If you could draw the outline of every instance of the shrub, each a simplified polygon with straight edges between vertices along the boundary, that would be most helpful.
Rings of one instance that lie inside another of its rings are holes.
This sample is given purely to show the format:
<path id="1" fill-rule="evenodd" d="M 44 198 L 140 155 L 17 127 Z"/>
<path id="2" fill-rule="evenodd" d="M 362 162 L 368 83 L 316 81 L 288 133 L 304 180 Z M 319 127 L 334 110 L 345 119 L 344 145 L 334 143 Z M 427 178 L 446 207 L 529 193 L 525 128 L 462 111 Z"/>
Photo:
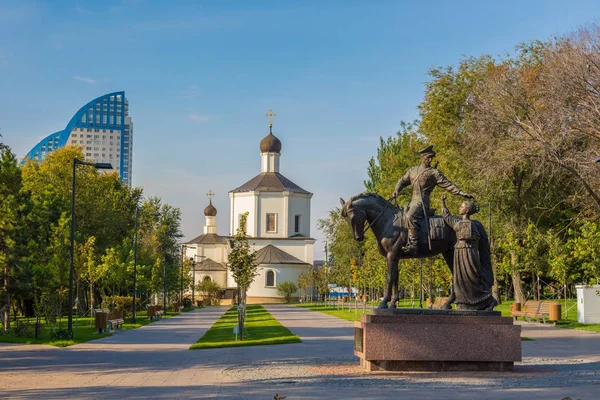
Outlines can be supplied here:
<path id="1" fill-rule="evenodd" d="M 183 305 L 184 309 L 191 309 L 193 305 L 190 297 L 185 297 L 183 300 Z"/>
<path id="2" fill-rule="evenodd" d="M 218 304 L 218 300 L 220 300 L 222 296 L 222 290 L 221 286 L 217 283 L 211 280 L 209 282 L 208 280 L 202 282 L 197 285 L 197 290 L 203 294 L 204 298 L 204 304 L 207 305 Z"/>
<path id="3" fill-rule="evenodd" d="M 50 334 L 51 340 L 65 340 L 70 339 L 69 331 L 67 329 L 56 326 L 51 329 Z"/>
<path id="4" fill-rule="evenodd" d="M 291 297 L 298 289 L 296 285 L 291 281 L 281 281 L 277 286 L 277 293 L 285 298 L 286 302 L 290 304 L 291 298 Z"/>
<path id="5" fill-rule="evenodd" d="M 123 315 L 125 319 L 127 314 L 131 312 L 132 308 L 133 301 L 133 297 L 125 296 L 105 296 L 103 299 L 102 305 L 104 308 L 108 308 L 112 310 L 123 311 Z M 138 312 L 142 309 L 142 305 L 140 299 L 136 297 L 136 306 Z"/>

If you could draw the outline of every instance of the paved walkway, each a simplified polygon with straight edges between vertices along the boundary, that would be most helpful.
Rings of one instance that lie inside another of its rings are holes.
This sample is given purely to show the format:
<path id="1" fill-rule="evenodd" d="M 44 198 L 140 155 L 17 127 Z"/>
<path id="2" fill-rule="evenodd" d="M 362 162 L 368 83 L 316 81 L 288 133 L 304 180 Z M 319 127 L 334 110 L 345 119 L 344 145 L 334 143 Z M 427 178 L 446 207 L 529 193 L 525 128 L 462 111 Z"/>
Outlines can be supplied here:
<path id="1" fill-rule="evenodd" d="M 331 398 L 358 399 L 402 398 L 469 399 L 531 399 L 597 398 L 597 386 L 600 382 L 600 334 L 569 330 L 531 324 L 523 324 L 523 335 L 537 340 L 523 343 L 524 362 L 517 367 L 515 373 L 432 373 L 366 373 L 358 368 L 352 351 L 353 341 L 352 323 L 320 313 L 287 305 L 268 305 L 267 309 L 284 325 L 302 338 L 303 342 L 296 344 L 191 351 L 187 350 L 225 311 L 227 307 L 209 307 L 151 324 L 135 330 L 122 332 L 110 337 L 62 349 L 46 346 L 0 345 L 0 398 L 177 398 L 272 399 L 276 392 L 290 400 Z M 469 344 L 450 343 L 459 346 Z"/>

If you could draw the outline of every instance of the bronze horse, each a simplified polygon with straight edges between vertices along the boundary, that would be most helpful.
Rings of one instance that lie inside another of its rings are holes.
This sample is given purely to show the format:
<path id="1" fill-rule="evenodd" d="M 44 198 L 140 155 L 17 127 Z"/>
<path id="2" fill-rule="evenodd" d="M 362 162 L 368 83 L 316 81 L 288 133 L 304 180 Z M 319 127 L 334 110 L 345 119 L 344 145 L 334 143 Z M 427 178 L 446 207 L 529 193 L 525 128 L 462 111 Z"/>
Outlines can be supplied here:
<path id="1" fill-rule="evenodd" d="M 379 251 L 385 257 L 388 269 L 387 273 L 385 290 L 383 300 L 377 308 L 382 309 L 388 308 L 388 301 L 390 308 L 395 308 L 399 298 L 398 291 L 398 278 L 399 274 L 398 265 L 399 260 L 405 258 L 422 258 L 442 254 L 451 272 L 453 271 L 453 256 L 456 239 L 455 232 L 445 223 L 438 224 L 440 230 L 439 234 L 440 240 L 432 240 L 428 242 L 427 236 L 421 236 L 419 243 L 419 250 L 416 257 L 404 254 L 401 248 L 406 244 L 408 233 L 404 216 L 404 211 L 379 195 L 371 193 L 364 193 L 353 197 L 347 202 L 340 198 L 342 215 L 348 222 L 353 230 L 354 238 L 358 241 L 364 240 L 364 235 L 370 227 L 376 237 Z M 442 308 L 450 309 L 454 299 L 454 295 L 452 294 Z M 429 233 L 427 227 L 423 225 L 420 231 Z M 434 216 L 429 218 L 429 222 L 442 217 Z M 368 223 L 366 229 L 364 223 Z"/>

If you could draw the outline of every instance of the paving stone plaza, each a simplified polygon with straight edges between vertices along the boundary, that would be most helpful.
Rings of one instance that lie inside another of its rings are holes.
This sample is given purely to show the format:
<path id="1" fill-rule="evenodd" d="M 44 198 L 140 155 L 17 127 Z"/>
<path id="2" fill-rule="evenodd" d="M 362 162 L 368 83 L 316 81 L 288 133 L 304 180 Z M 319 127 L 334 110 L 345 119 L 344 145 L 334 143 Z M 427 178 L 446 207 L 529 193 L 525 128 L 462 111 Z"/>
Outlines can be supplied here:
<path id="1" fill-rule="evenodd" d="M 302 343 L 294 344 L 217 349 L 192 351 L 187 349 L 226 311 L 227 307 L 209 307 L 186 313 L 133 330 L 120 332 L 109 337 L 61 349 L 49 346 L 0 344 L 0 398 L 160 398 L 273 399 L 276 393 L 289 399 L 324 399 L 329 398 L 362 399 L 397 398 L 442 399 L 565 399 L 595 399 L 600 381 L 600 334 L 560 328 L 534 323 L 522 323 L 522 335 L 535 340 L 523 342 L 523 362 L 516 364 L 514 372 L 447 373 L 414 373 L 384 372 L 368 373 L 358 368 L 358 359 L 353 356 L 353 326 L 351 322 L 294 306 L 270 305 L 266 309 L 285 326 L 302 339 Z"/>

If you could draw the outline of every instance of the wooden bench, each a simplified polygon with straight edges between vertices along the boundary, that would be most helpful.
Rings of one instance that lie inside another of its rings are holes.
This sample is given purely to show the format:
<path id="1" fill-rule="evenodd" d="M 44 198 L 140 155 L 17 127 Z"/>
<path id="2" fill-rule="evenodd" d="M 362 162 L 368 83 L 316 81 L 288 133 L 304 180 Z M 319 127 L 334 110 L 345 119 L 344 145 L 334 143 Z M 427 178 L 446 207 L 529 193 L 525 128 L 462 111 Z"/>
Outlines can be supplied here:
<path id="1" fill-rule="evenodd" d="M 447 302 L 448 298 L 449 297 L 437 297 L 431 305 L 430 308 L 433 309 L 439 309 Z"/>
<path id="2" fill-rule="evenodd" d="M 543 323 L 546 324 L 546 318 L 549 317 L 549 312 L 550 306 L 553 302 L 536 301 L 530 300 L 532 301 L 526 301 L 523 306 L 521 311 L 512 311 L 511 315 L 516 321 L 518 317 L 523 317 L 528 321 L 526 322 L 531 322 L 531 318 L 535 319 L 539 322 L 542 318 Z"/>
<path id="3" fill-rule="evenodd" d="M 114 310 L 110 315 L 108 320 L 109 330 L 116 330 L 122 328 L 123 324 L 124 324 L 123 311 L 121 310 Z"/>

